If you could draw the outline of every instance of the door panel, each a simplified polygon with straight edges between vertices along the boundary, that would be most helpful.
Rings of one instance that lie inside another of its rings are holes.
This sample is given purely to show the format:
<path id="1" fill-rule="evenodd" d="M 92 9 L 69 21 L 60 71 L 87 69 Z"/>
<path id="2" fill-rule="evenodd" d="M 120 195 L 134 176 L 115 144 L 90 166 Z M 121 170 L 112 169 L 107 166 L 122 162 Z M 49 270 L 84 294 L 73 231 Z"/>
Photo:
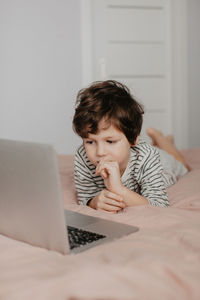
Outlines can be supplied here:
<path id="1" fill-rule="evenodd" d="M 144 44 L 146 45 L 136 44 L 122 44 L 108 44 L 107 47 L 106 56 L 105 60 L 107 68 L 107 75 L 110 77 L 119 76 L 123 77 L 130 76 L 164 76 L 165 72 L 165 52 L 164 45 Z"/>
<path id="2" fill-rule="evenodd" d="M 93 28 L 92 26 L 93 64 L 93 76 L 94 80 L 114 79 L 125 83 L 130 88 L 132 93 L 144 106 L 145 111 L 144 124 L 144 132 L 147 127 L 152 126 L 162 129 L 164 133 L 168 133 L 172 131 L 171 101 L 170 70 L 169 66 L 170 56 L 169 38 L 168 33 L 169 18 L 167 5 L 168 1 L 156 0 L 145 0 L 141 1 L 133 0 L 129 1 L 119 0 L 107 1 L 109 0 L 92 0 L 92 4 Z"/>
<path id="3" fill-rule="evenodd" d="M 165 29 L 164 18 L 164 8 L 156 9 L 135 9 L 132 7 L 124 7 L 122 10 L 119 6 L 114 8 L 109 7 L 106 11 L 106 28 L 108 29 L 107 33 L 107 37 L 108 41 L 163 41 L 164 33 Z"/>

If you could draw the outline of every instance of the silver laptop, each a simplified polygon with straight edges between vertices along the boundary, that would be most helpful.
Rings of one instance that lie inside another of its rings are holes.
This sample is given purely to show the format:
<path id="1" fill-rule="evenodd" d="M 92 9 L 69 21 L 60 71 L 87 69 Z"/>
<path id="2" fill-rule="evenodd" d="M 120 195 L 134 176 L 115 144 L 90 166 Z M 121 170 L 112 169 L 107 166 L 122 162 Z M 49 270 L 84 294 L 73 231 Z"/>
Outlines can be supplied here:
<path id="1" fill-rule="evenodd" d="M 64 210 L 63 205 L 60 182 L 57 163 L 57 157 L 54 150 L 50 145 L 0 139 L 0 234 L 40 247 L 66 254 L 73 252 L 79 252 L 98 245 L 137 231 L 137 227 L 127 225 L 111 221 L 104 220 L 100 218 L 87 216 L 82 214 Z"/>

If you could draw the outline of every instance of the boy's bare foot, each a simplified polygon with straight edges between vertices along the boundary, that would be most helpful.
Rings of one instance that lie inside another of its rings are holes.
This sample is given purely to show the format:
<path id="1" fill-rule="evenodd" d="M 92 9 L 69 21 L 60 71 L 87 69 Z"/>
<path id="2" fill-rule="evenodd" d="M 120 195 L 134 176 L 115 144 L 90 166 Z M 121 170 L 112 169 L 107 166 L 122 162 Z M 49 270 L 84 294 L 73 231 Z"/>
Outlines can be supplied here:
<path id="1" fill-rule="evenodd" d="M 181 161 L 189 171 L 191 170 L 190 166 L 187 164 L 179 150 L 175 147 L 174 142 L 173 136 L 169 135 L 168 136 L 164 136 L 162 132 L 156 129 L 152 128 L 148 128 L 146 131 L 147 135 L 152 139 L 152 145 L 164 150 L 173 156 L 174 156 L 175 159 Z"/>

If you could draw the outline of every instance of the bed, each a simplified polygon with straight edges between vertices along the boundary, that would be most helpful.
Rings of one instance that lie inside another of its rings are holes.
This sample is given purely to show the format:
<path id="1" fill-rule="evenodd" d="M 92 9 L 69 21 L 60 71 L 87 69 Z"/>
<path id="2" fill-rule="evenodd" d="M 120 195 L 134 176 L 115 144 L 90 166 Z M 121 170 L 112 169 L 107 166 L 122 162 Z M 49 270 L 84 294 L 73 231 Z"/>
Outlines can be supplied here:
<path id="1" fill-rule="evenodd" d="M 153 207 L 148 205 L 138 207 L 126 208 L 122 213 L 112 214 L 77 205 L 76 195 L 73 178 L 73 155 L 58 155 L 59 168 L 63 194 L 64 207 L 76 211 L 93 216 L 98 216 L 105 219 L 111 219 L 123 223 L 136 225 L 141 229 L 137 232 L 107 244 L 99 246 L 78 254 L 64 256 L 56 252 L 50 251 L 29 245 L 0 235 L 0 300 L 42 299 L 74 300 L 93 299 L 140 299 L 144 300 L 167 299 L 200 299 L 200 148 L 181 151 L 193 170 L 183 177 L 174 185 L 168 189 L 170 208 Z"/>

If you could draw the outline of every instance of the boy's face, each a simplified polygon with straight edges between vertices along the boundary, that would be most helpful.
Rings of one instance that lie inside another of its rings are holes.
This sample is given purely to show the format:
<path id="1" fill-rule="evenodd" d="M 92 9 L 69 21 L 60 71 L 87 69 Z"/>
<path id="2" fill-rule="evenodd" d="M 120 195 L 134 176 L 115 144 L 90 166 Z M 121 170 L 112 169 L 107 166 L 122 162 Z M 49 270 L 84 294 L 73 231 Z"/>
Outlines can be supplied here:
<path id="1" fill-rule="evenodd" d="M 88 137 L 83 139 L 84 145 L 86 152 L 87 156 L 91 163 L 97 166 L 100 161 L 102 160 L 116 162 L 119 164 L 120 171 L 121 175 L 122 175 L 128 163 L 130 155 L 130 149 L 131 145 L 123 132 L 122 132 L 112 125 L 106 127 L 106 123 L 102 120 L 99 124 L 97 134 L 89 134 Z"/>

